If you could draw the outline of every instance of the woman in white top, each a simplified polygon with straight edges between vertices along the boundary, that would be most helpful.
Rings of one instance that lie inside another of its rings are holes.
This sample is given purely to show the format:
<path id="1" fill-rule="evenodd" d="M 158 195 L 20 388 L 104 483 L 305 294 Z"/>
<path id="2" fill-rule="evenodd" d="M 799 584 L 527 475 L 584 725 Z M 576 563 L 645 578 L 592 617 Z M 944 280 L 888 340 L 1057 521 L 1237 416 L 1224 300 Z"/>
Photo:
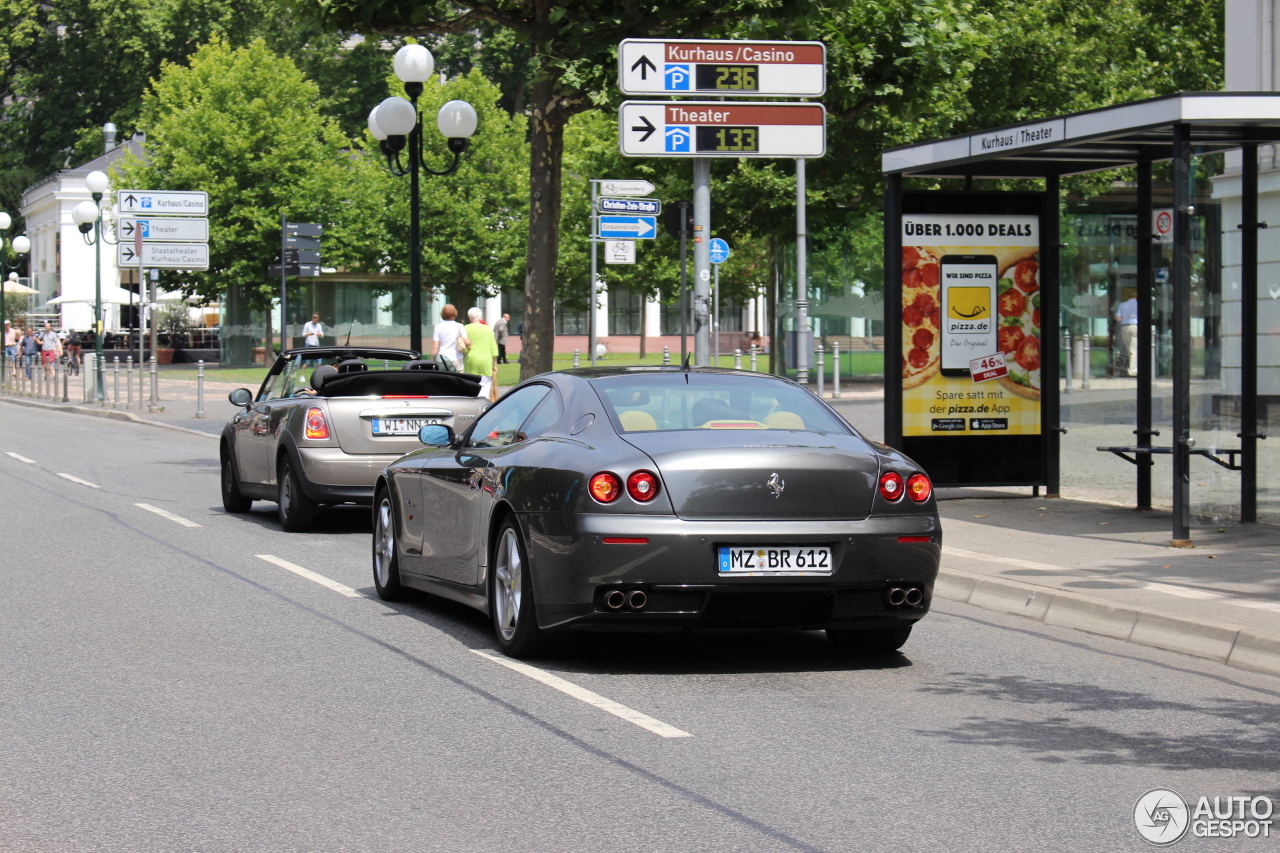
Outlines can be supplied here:
<path id="1" fill-rule="evenodd" d="M 455 371 L 462 371 L 463 354 L 469 346 L 469 342 L 465 334 L 463 325 L 456 321 L 457 309 L 451 304 L 445 304 L 441 311 L 442 322 L 436 325 L 434 331 L 432 356 L 447 359 Z"/>

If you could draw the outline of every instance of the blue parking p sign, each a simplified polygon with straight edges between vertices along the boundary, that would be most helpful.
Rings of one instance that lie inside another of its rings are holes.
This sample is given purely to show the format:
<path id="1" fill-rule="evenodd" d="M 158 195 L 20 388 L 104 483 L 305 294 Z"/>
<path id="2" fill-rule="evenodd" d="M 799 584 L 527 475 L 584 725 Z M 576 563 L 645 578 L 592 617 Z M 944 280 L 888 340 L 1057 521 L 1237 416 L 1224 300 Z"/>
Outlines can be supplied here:
<path id="1" fill-rule="evenodd" d="M 710 241 L 709 250 L 709 258 L 711 263 L 719 264 L 727 260 L 731 253 L 728 243 L 720 238 L 714 238 Z"/>
<path id="2" fill-rule="evenodd" d="M 665 151 L 669 153 L 689 153 L 691 149 L 691 126 L 670 126 L 665 129 Z"/>
<path id="3" fill-rule="evenodd" d="M 690 91 L 692 78 L 690 65 L 685 64 L 666 64 L 665 69 L 665 82 L 667 90 L 676 91 Z"/>

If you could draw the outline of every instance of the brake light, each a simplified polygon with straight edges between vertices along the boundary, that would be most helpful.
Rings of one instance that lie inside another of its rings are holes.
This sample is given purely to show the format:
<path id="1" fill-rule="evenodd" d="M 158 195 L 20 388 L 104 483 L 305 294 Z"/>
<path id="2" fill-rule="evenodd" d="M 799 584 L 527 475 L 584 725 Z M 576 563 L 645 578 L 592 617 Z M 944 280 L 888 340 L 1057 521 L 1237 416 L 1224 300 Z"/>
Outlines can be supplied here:
<path id="1" fill-rule="evenodd" d="M 898 474 L 894 472 L 887 472 L 881 476 L 879 483 L 879 491 L 886 501 L 896 501 L 901 499 L 904 489 L 904 482 L 902 477 Z"/>
<path id="2" fill-rule="evenodd" d="M 654 474 L 645 470 L 639 470 L 632 473 L 628 478 L 626 484 L 628 494 L 635 500 L 639 502 L 647 502 L 653 499 L 658 494 L 658 481 Z"/>
<path id="3" fill-rule="evenodd" d="M 604 544 L 648 544 L 648 537 L 606 537 L 602 540 Z"/>
<path id="4" fill-rule="evenodd" d="M 906 485 L 906 490 L 911 499 L 916 502 L 923 502 L 928 500 L 932 493 L 932 488 L 930 480 L 923 474 L 917 473 L 908 478 Z"/>
<path id="5" fill-rule="evenodd" d="M 305 438 L 316 440 L 326 440 L 331 438 L 323 410 L 318 407 L 312 407 L 307 410 L 305 425 Z"/>
<path id="6" fill-rule="evenodd" d="M 896 540 L 900 543 L 908 544 L 913 543 L 928 543 L 932 541 L 931 536 L 899 536 Z"/>
<path id="7" fill-rule="evenodd" d="M 602 503 L 610 503 L 617 499 L 621 492 L 621 483 L 615 475 L 609 472 L 599 472 L 589 480 L 589 491 L 594 499 Z"/>
<path id="8" fill-rule="evenodd" d="M 383 395 L 380 399 L 429 399 L 431 395 Z"/>

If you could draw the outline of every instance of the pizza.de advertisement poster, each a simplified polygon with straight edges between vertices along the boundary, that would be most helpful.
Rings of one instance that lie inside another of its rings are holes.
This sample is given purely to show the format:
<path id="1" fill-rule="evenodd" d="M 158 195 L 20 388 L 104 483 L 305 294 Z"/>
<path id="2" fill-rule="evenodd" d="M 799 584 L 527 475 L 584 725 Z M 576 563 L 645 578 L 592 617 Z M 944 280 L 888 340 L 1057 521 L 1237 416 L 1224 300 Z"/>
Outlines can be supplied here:
<path id="1" fill-rule="evenodd" d="M 1041 433 L 1039 216 L 1022 215 L 950 214 L 904 214 L 902 220 L 902 423 L 904 436 L 1037 435 Z"/>

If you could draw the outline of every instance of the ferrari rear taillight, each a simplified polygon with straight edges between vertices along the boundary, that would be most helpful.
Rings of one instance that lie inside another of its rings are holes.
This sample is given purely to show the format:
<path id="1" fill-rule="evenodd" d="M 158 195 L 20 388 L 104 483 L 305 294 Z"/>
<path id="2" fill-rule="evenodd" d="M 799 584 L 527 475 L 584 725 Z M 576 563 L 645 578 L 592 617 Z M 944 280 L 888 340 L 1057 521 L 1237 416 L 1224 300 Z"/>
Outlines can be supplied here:
<path id="1" fill-rule="evenodd" d="M 886 501 L 896 501 L 901 499 L 904 491 L 904 482 L 902 477 L 898 474 L 894 472 L 887 472 L 880 477 L 879 484 L 879 491 Z"/>
<path id="2" fill-rule="evenodd" d="M 923 502 L 928 500 L 932 493 L 932 486 L 930 481 L 924 474 L 918 473 L 908 478 L 906 482 L 906 492 L 914 502 Z"/>
<path id="3" fill-rule="evenodd" d="M 610 503 L 616 500 L 621 493 L 621 484 L 617 476 L 610 472 L 599 472 L 589 480 L 589 491 L 594 499 L 602 503 Z"/>
<path id="4" fill-rule="evenodd" d="M 305 438 L 315 440 L 326 440 L 330 438 L 330 434 L 324 412 L 320 407 L 310 407 L 307 412 L 305 422 Z"/>
<path id="5" fill-rule="evenodd" d="M 632 473 L 628 478 L 626 483 L 627 491 L 631 498 L 639 502 L 647 502 L 653 499 L 658 494 L 658 481 L 654 474 L 645 470 L 639 470 Z"/>

